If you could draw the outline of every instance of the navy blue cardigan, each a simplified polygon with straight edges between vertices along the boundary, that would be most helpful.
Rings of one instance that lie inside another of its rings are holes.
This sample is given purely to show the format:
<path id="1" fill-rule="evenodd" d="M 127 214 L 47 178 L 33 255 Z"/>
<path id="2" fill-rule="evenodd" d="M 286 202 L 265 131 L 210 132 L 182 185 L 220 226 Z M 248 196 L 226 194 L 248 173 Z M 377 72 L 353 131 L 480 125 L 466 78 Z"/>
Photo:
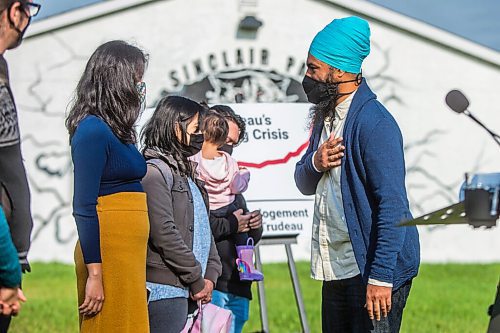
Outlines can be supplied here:
<path id="1" fill-rule="evenodd" d="M 405 168 L 402 135 L 396 121 L 377 99 L 364 80 L 354 96 L 345 122 L 343 137 L 346 150 L 342 161 L 341 182 L 344 209 L 348 228 L 354 252 L 361 274 L 365 281 L 370 278 L 385 282 L 393 283 L 393 288 L 397 289 L 407 281 L 417 275 L 420 259 L 420 248 L 417 227 L 397 227 L 398 222 L 411 218 L 405 186 Z M 323 127 L 321 122 L 313 128 L 308 149 L 300 161 L 296 164 L 295 181 L 298 188 L 305 195 L 315 194 L 317 185 L 323 174 L 313 169 L 312 156 L 318 147 Z"/>

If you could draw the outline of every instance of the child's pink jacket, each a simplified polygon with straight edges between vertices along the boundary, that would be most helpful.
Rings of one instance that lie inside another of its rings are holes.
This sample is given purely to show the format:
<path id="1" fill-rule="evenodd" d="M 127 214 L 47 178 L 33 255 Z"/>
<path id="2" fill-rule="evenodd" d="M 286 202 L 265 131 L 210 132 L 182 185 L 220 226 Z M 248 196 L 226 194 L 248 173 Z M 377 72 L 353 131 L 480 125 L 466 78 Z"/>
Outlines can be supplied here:
<path id="1" fill-rule="evenodd" d="M 193 156 L 191 160 L 197 163 L 197 169 L 198 177 L 205 182 L 205 187 L 209 196 L 210 210 L 215 210 L 228 205 L 233 202 L 235 198 L 235 194 L 239 194 L 247 190 L 250 174 L 247 169 L 240 170 L 235 159 L 225 152 L 221 152 L 222 156 L 216 158 L 212 160 L 202 158 L 202 151 Z"/>

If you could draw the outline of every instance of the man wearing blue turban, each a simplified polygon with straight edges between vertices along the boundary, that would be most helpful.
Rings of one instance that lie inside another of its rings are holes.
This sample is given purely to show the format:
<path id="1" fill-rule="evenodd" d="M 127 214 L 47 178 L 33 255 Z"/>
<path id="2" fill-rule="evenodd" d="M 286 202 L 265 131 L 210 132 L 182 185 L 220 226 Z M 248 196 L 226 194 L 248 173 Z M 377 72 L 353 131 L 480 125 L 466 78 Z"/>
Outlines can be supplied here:
<path id="1" fill-rule="evenodd" d="M 310 46 L 303 86 L 309 101 L 315 104 L 311 110 L 312 120 L 312 131 L 308 149 L 296 166 L 295 181 L 298 188 L 305 195 L 315 195 L 315 204 L 311 250 L 311 270 L 313 278 L 323 281 L 322 298 L 322 332 L 399 332 L 404 307 L 410 291 L 412 279 L 417 275 L 420 259 L 419 237 L 416 227 L 397 227 L 400 222 L 411 218 L 405 186 L 405 168 L 402 135 L 396 122 L 370 89 L 362 75 L 361 69 L 363 61 L 370 53 L 370 28 L 367 21 L 357 17 L 349 17 L 334 20 L 317 34 Z"/>

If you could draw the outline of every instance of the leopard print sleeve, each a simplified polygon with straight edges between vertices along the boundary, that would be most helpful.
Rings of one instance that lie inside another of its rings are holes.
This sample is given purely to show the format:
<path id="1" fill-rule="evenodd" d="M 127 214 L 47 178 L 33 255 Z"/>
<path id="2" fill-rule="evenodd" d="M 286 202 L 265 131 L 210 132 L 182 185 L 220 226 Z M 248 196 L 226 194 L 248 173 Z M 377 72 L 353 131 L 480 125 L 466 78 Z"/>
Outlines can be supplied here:
<path id="1" fill-rule="evenodd" d="M 0 83 L 0 147 L 4 147 L 13 145 L 19 143 L 20 137 L 18 125 L 18 121 L 16 108 L 11 94 L 10 89 L 5 83 Z"/>

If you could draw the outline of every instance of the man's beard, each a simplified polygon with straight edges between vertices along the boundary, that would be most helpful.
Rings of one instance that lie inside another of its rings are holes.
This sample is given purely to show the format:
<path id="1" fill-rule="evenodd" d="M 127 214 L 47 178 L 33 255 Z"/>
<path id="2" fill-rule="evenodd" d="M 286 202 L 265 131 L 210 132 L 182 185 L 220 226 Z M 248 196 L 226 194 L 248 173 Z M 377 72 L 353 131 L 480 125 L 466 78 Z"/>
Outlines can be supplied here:
<path id="1" fill-rule="evenodd" d="M 328 117 L 332 119 L 335 117 L 336 98 L 331 98 L 326 101 L 322 101 L 319 103 L 312 106 L 309 113 L 309 130 L 320 124 Z M 331 70 L 327 76 L 325 80 L 327 84 L 332 84 L 333 80 L 333 74 Z"/>
<path id="2" fill-rule="evenodd" d="M 309 114 L 309 130 L 320 124 L 327 118 L 333 119 L 335 115 L 335 104 L 336 100 L 332 99 L 330 100 L 321 102 L 311 107 Z"/>
<path id="3" fill-rule="evenodd" d="M 335 85 L 337 86 L 331 89 L 335 92 L 333 97 L 325 101 L 323 101 L 311 107 L 309 114 L 309 129 L 313 128 L 319 124 L 323 124 L 324 120 L 328 118 L 333 121 L 335 118 L 335 109 L 337 105 L 337 102 L 340 97 L 352 94 L 356 90 L 349 92 L 344 92 L 340 93 L 338 90 L 338 86 L 341 84 L 351 82 L 355 82 L 358 87 L 362 82 L 362 73 L 357 74 L 356 78 L 352 80 L 343 81 L 335 83 L 333 81 L 333 73 L 329 72 L 325 82 L 333 86 Z"/>

